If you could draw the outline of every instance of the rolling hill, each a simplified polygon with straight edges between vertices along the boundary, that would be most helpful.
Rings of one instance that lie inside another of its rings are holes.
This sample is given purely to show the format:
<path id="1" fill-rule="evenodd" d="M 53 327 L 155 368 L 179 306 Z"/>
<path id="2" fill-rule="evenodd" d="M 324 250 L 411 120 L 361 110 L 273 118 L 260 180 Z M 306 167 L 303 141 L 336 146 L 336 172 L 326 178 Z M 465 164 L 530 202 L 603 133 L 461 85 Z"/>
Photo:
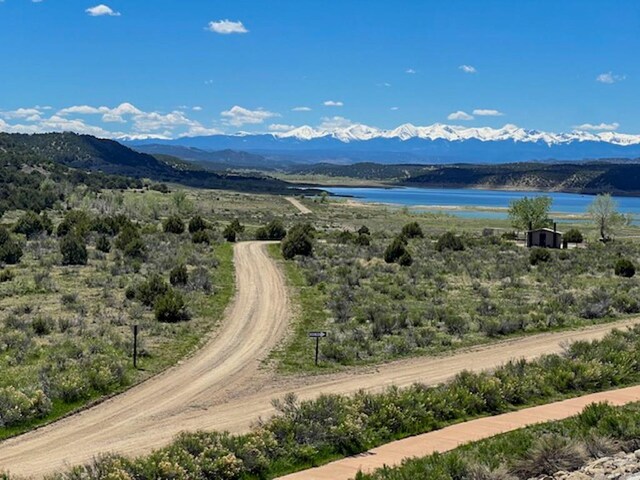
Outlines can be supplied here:
<path id="1" fill-rule="evenodd" d="M 291 187 L 285 182 L 264 176 L 245 176 L 226 173 L 217 173 L 171 158 L 156 158 L 155 156 L 135 151 L 113 140 L 100 139 L 92 136 L 72 133 L 26 134 L 12 134 L 0 133 L 0 153 L 7 159 L 28 159 L 32 162 L 52 162 L 80 171 L 89 171 L 135 178 L 147 178 L 161 182 L 173 182 L 195 187 L 227 189 L 256 192 L 286 193 Z"/>

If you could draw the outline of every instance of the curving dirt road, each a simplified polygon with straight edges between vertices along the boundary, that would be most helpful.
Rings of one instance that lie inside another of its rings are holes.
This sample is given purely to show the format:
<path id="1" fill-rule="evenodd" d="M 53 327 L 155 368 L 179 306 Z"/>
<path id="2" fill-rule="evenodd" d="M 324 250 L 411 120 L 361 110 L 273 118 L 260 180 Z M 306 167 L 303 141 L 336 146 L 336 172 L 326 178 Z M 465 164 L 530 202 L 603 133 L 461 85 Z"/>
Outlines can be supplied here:
<path id="1" fill-rule="evenodd" d="M 221 328 L 200 352 L 183 363 L 97 406 L 43 428 L 0 444 L 0 467 L 19 474 L 40 475 L 54 471 L 68 464 L 76 464 L 90 459 L 97 453 L 111 451 L 136 452 L 166 443 L 180 430 L 202 426 L 193 419 L 216 411 L 216 404 L 259 392 L 261 383 L 255 381 L 259 374 L 260 361 L 265 358 L 284 333 L 288 322 L 289 306 L 284 280 L 280 271 L 269 257 L 262 242 L 238 243 L 234 253 L 237 288 L 234 301 Z"/>
<path id="2" fill-rule="evenodd" d="M 448 356 L 412 359 L 344 373 L 322 376 L 277 377 L 261 364 L 271 350 L 285 335 L 290 314 L 290 307 L 283 275 L 267 253 L 263 241 L 236 244 L 235 255 L 237 290 L 235 299 L 221 328 L 199 353 L 177 366 L 101 404 L 48 426 L 0 444 L 0 468 L 15 474 L 38 476 L 49 474 L 71 465 L 82 463 L 101 453 L 114 452 L 132 455 L 142 454 L 168 443 L 174 435 L 184 430 L 213 429 L 245 432 L 256 419 L 273 414 L 272 399 L 293 391 L 302 399 L 312 398 L 321 393 L 351 393 L 361 389 L 376 391 L 391 385 L 406 386 L 418 381 L 431 384 L 447 380 L 462 370 L 481 370 L 493 368 L 512 358 L 531 358 L 547 353 L 560 351 L 563 343 L 578 339 L 600 338 L 614 327 L 625 327 L 639 320 L 631 320 L 588 328 L 580 331 L 535 335 L 471 349 Z"/>

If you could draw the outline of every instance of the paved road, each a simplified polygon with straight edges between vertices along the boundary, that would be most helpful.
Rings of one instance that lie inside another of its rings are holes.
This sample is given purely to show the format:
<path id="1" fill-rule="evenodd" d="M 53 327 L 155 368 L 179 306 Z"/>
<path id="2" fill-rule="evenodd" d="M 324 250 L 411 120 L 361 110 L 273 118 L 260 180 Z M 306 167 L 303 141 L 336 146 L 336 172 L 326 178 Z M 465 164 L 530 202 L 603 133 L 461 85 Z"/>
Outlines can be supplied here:
<path id="1" fill-rule="evenodd" d="M 535 335 L 471 349 L 448 356 L 412 359 L 332 375 L 279 377 L 261 365 L 268 354 L 285 336 L 290 315 L 290 306 L 284 277 L 275 262 L 269 256 L 262 241 L 236 244 L 234 257 L 237 283 L 236 297 L 221 327 L 199 353 L 180 364 L 124 393 L 87 410 L 35 431 L 0 443 L 0 468 L 16 474 L 40 476 L 90 460 L 99 453 L 114 452 L 131 455 L 140 455 L 167 444 L 179 431 L 205 429 L 227 430 L 236 433 L 247 431 L 259 417 L 267 417 L 274 412 L 271 400 L 293 391 L 302 399 L 314 398 L 322 393 L 348 394 L 360 390 L 379 391 L 390 385 L 407 386 L 417 382 L 431 384 L 443 382 L 465 369 L 477 371 L 494 368 L 512 358 L 533 358 L 545 353 L 560 352 L 565 341 L 598 339 L 615 327 L 625 327 L 639 320 L 631 320 L 588 328 L 580 331 Z"/>
<path id="2" fill-rule="evenodd" d="M 592 403 L 605 401 L 617 406 L 640 401 L 640 385 L 618 390 L 598 393 L 554 403 L 462 423 L 424 434 L 393 442 L 371 450 L 362 454 L 336 461 L 320 467 L 303 471 L 280 478 L 280 480 L 348 480 L 354 478 L 358 471 L 369 473 L 386 465 L 391 467 L 400 465 L 406 458 L 422 457 L 438 452 L 447 452 L 467 443 L 480 440 L 538 423 L 564 419 L 580 413 L 584 407 Z"/>

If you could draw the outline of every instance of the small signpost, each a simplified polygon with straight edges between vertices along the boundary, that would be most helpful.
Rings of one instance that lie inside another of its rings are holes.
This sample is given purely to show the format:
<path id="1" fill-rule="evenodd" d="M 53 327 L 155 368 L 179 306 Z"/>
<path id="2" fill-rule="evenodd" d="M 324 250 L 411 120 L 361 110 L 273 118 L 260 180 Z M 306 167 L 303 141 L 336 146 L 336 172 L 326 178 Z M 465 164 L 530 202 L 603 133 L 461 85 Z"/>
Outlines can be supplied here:
<path id="1" fill-rule="evenodd" d="M 137 343 L 139 327 L 136 323 L 136 325 L 133 325 L 133 334 L 134 338 L 133 345 L 133 362 L 134 368 L 137 368 Z"/>
<path id="2" fill-rule="evenodd" d="M 316 342 L 315 349 L 315 366 L 319 365 L 318 364 L 319 348 L 319 342 L 320 338 L 322 338 L 327 337 L 328 333 L 326 332 L 310 332 L 309 335 L 310 338 L 315 338 Z"/>

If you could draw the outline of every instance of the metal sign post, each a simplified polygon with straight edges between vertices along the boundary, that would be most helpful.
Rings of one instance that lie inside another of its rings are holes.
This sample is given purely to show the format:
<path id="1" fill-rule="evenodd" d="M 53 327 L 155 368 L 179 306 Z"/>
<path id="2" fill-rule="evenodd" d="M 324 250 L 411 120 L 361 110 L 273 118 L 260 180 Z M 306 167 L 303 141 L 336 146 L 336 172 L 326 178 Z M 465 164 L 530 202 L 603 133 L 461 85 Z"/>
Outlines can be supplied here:
<path id="1" fill-rule="evenodd" d="M 319 350 L 319 342 L 320 338 L 328 337 L 327 336 L 327 332 L 310 332 L 309 335 L 310 338 L 315 338 L 316 342 L 315 349 L 315 366 L 318 366 Z"/>
<path id="2" fill-rule="evenodd" d="M 134 368 L 137 368 L 137 347 L 138 331 L 139 327 L 137 324 L 133 326 L 133 334 L 134 338 L 133 347 L 133 362 Z"/>

